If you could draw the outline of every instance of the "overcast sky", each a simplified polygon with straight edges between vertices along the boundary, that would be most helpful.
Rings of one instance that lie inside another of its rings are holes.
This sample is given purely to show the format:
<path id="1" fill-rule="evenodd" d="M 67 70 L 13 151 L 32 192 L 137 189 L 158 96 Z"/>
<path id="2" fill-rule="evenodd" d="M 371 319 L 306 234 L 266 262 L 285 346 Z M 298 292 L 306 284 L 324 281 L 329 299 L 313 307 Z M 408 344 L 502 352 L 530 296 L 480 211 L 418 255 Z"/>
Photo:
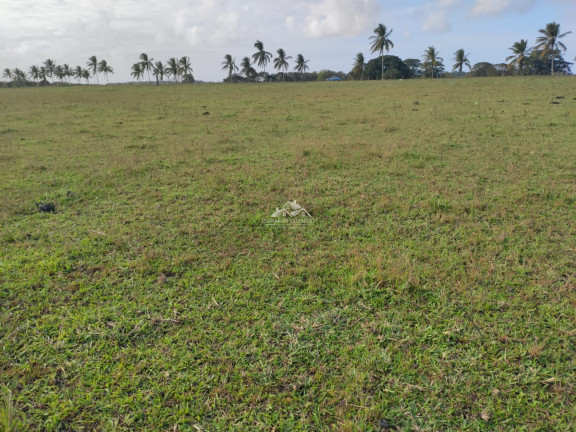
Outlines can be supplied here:
<path id="1" fill-rule="evenodd" d="M 164 61 L 171 57 L 190 56 L 196 80 L 221 81 L 227 74 L 220 68 L 225 54 L 232 54 L 238 65 L 243 57 L 253 55 L 255 40 L 262 40 L 265 50 L 276 54 L 276 49 L 283 48 L 292 58 L 301 53 L 307 59 L 311 71 L 325 69 L 349 72 L 357 53 L 362 52 L 368 60 L 377 56 L 369 50 L 369 39 L 379 22 L 394 30 L 390 38 L 395 46 L 389 53 L 403 58 L 421 58 L 426 47 L 433 45 L 439 50 L 447 69 L 451 69 L 453 54 L 459 47 L 466 50 L 472 63 L 484 61 L 501 64 L 510 53 L 508 48 L 521 39 L 528 39 L 530 46 L 534 45 L 539 29 L 553 21 L 560 23 L 562 32 L 574 31 L 562 40 L 568 48 L 564 58 L 573 62 L 576 55 L 576 0 L 228 0 L 0 0 L 0 69 L 19 67 L 25 71 L 49 58 L 60 64 L 85 66 L 89 56 L 106 59 L 115 72 L 110 81 L 121 82 L 130 80 L 130 68 L 143 51 L 156 60 Z"/>

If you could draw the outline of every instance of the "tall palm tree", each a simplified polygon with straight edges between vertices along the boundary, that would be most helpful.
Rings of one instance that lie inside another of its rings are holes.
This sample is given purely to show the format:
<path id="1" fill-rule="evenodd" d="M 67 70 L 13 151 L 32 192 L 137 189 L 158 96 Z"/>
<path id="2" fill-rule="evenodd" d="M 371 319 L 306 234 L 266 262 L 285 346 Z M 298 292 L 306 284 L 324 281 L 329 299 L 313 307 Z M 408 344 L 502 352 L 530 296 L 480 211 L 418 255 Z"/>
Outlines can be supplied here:
<path id="1" fill-rule="evenodd" d="M 189 57 L 185 56 L 184 56 L 179 59 L 178 64 L 179 68 L 179 72 L 182 77 L 182 81 L 184 81 L 185 80 L 187 76 L 192 76 L 193 70 L 191 66 L 190 59 Z"/>
<path id="2" fill-rule="evenodd" d="M 350 73 L 354 79 L 361 79 L 362 77 L 365 65 L 365 59 L 363 54 L 362 53 L 358 53 L 355 58 L 354 61 L 353 68 Z"/>
<path id="3" fill-rule="evenodd" d="M 72 70 L 68 64 L 61 65 L 63 69 L 64 75 L 68 80 L 69 84 L 70 82 L 70 78 L 73 74 Z"/>
<path id="4" fill-rule="evenodd" d="M 252 64 L 249 57 L 244 57 L 242 60 L 240 73 L 246 76 L 247 79 L 252 79 L 257 74 L 255 69 L 252 66 Z"/>
<path id="5" fill-rule="evenodd" d="M 98 72 L 100 72 L 104 73 L 105 76 L 107 81 L 107 84 L 109 84 L 108 78 L 108 74 L 114 72 L 112 67 L 108 65 L 106 60 L 102 59 L 98 64 Z"/>
<path id="6" fill-rule="evenodd" d="M 83 68 L 80 66 L 76 66 L 72 71 L 73 76 L 77 79 L 79 84 L 80 84 L 80 81 L 83 76 Z"/>
<path id="7" fill-rule="evenodd" d="M 434 46 L 429 46 L 425 52 L 423 59 L 424 60 L 422 65 L 425 70 L 431 71 L 432 78 L 434 78 L 434 73 L 437 67 L 442 64 L 443 59 L 438 55 L 439 53 Z"/>
<path id="8" fill-rule="evenodd" d="M 88 85 L 89 83 L 89 79 L 91 75 L 90 70 L 88 69 L 83 69 L 82 72 L 82 78 L 86 79 L 87 83 Z"/>
<path id="9" fill-rule="evenodd" d="M 455 71 L 457 68 L 460 75 L 462 72 L 463 66 L 467 66 L 469 70 L 471 69 L 471 65 L 469 60 L 467 55 L 470 55 L 465 53 L 464 49 L 460 49 L 455 52 L 453 60 L 456 62 L 453 66 L 452 71 Z"/>
<path id="10" fill-rule="evenodd" d="M 2 76 L 10 81 L 12 81 L 13 77 L 12 72 L 9 68 L 5 68 L 3 71 L 3 75 Z"/>
<path id="11" fill-rule="evenodd" d="M 50 59 L 48 59 L 43 62 L 45 68 L 46 76 L 50 78 L 52 78 L 55 72 L 56 65 L 54 61 Z"/>
<path id="12" fill-rule="evenodd" d="M 165 70 L 166 75 L 168 76 L 172 75 L 175 82 L 179 81 L 178 80 L 179 74 L 179 66 L 178 61 L 176 58 L 172 57 L 167 62 L 167 66 Z"/>
<path id="13" fill-rule="evenodd" d="M 40 74 L 40 69 L 38 66 L 34 65 L 32 66 L 30 66 L 28 74 L 32 80 L 33 79 L 36 83 L 38 81 Z"/>
<path id="14" fill-rule="evenodd" d="M 560 24 L 553 22 L 547 24 L 545 28 L 538 31 L 543 35 L 536 39 L 537 44 L 535 48 L 541 51 L 541 57 L 550 56 L 551 72 L 552 76 L 554 73 L 554 59 L 559 56 L 561 51 L 566 51 L 566 46 L 558 40 L 573 32 L 569 31 L 560 35 Z"/>
<path id="15" fill-rule="evenodd" d="M 305 59 L 302 54 L 298 54 L 296 57 L 294 70 L 300 74 L 300 77 L 302 81 L 302 76 L 304 72 L 306 72 L 309 68 L 307 64 L 310 61 Z"/>
<path id="16" fill-rule="evenodd" d="M 156 78 L 158 85 L 158 79 L 163 82 L 163 76 L 167 74 L 166 72 L 166 68 L 161 61 L 157 61 L 154 66 L 153 70 L 153 74 Z"/>
<path id="17" fill-rule="evenodd" d="M 383 79 L 384 71 L 384 61 L 383 54 L 384 48 L 388 53 L 391 48 L 394 48 L 394 44 L 389 38 L 389 37 L 393 30 L 388 31 L 386 27 L 382 24 L 379 24 L 377 28 L 374 29 L 374 35 L 369 38 L 372 42 L 371 47 L 371 53 L 377 52 L 377 50 L 380 54 L 382 64 L 381 79 Z"/>
<path id="18" fill-rule="evenodd" d="M 87 67 L 93 76 L 96 76 L 97 80 L 97 84 L 99 84 L 98 75 L 98 64 L 97 57 L 95 56 L 91 56 L 88 61 L 87 63 Z"/>
<path id="19" fill-rule="evenodd" d="M 285 72 L 287 69 L 289 65 L 288 60 L 292 58 L 291 56 L 286 56 L 286 55 L 285 51 L 281 48 L 277 50 L 278 57 L 274 59 L 274 67 L 280 71 L 282 71 L 282 78 L 284 82 L 285 80 Z"/>
<path id="20" fill-rule="evenodd" d="M 264 50 L 264 46 L 261 41 L 257 40 L 254 46 L 258 51 L 252 55 L 253 62 L 258 64 L 258 66 L 263 68 L 263 72 L 265 73 L 265 68 L 266 66 L 272 58 L 272 54 Z"/>
<path id="21" fill-rule="evenodd" d="M 529 57 L 530 53 L 530 49 L 528 46 L 528 41 L 522 39 L 518 42 L 515 42 L 511 48 L 509 48 L 514 54 L 506 58 L 506 61 L 511 61 L 508 65 L 509 68 L 515 68 L 517 67 L 520 72 L 520 75 L 523 75 L 524 64 L 525 60 Z"/>
<path id="22" fill-rule="evenodd" d="M 132 65 L 131 70 L 131 76 L 137 79 L 138 83 L 142 77 L 144 72 L 142 63 L 136 63 Z"/>
<path id="23" fill-rule="evenodd" d="M 234 71 L 238 71 L 238 66 L 236 66 L 235 61 L 230 54 L 226 54 L 224 57 L 224 61 L 222 63 L 222 70 L 227 70 L 228 72 L 228 77 L 230 84 L 232 81 L 232 76 L 234 72 Z"/>
<path id="24" fill-rule="evenodd" d="M 142 69 L 142 74 L 143 76 L 143 72 L 147 72 L 149 80 L 150 85 L 151 83 L 150 74 L 150 70 L 154 69 L 153 68 L 153 59 L 148 57 L 149 56 L 145 53 L 141 53 L 139 57 L 141 61 L 140 60 L 141 71 Z"/>
<path id="25" fill-rule="evenodd" d="M 26 75 L 24 71 L 18 68 L 16 68 L 12 70 L 12 72 L 13 80 L 19 82 L 26 82 Z"/>
<path id="26" fill-rule="evenodd" d="M 62 83 L 65 76 L 65 74 L 64 69 L 62 65 L 57 65 L 54 69 L 54 74 L 60 81 Z"/>
<path id="27" fill-rule="evenodd" d="M 44 84 L 48 83 L 47 76 L 47 72 L 46 67 L 42 66 L 39 71 L 39 78 L 40 82 Z"/>

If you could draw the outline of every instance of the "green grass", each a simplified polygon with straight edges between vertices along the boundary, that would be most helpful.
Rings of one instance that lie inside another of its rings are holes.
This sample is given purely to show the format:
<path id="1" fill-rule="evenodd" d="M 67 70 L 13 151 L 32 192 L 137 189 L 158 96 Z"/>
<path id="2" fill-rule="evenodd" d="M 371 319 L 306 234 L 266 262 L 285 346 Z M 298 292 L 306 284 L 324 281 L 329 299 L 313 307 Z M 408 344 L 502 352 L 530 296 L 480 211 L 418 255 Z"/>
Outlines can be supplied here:
<path id="1" fill-rule="evenodd" d="M 0 383 L 8 387 L 22 430 L 35 431 L 220 431 L 380 431 L 386 422 L 404 431 L 575 431 L 576 369 L 576 182 L 576 95 L 573 78 L 533 78 L 243 85 L 146 86 L 4 89 L 0 90 Z M 313 224 L 293 229 L 272 229 L 263 222 L 287 200 L 297 200 L 313 215 Z M 55 214 L 37 213 L 35 202 L 54 202 Z"/>

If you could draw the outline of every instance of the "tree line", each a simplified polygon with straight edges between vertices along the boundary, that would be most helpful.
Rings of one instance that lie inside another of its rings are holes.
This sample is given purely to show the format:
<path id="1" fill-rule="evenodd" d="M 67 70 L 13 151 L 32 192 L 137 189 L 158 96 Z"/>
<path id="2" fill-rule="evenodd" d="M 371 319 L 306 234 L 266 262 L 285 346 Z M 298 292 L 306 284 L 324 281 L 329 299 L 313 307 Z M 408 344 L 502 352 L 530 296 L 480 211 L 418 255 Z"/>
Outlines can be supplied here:
<path id="1" fill-rule="evenodd" d="M 280 48 L 276 51 L 277 55 L 274 59 L 274 55 L 264 49 L 264 45 L 261 41 L 257 40 L 253 46 L 258 50 L 250 57 L 244 57 L 240 63 L 241 70 L 236 64 L 235 58 L 230 54 L 226 54 L 222 63 L 222 70 L 227 71 L 229 76 L 223 81 L 233 82 L 268 81 L 280 80 L 285 82 L 287 77 L 290 81 L 294 80 L 294 75 L 288 73 L 289 61 L 292 57 L 287 55 L 284 49 Z M 302 54 L 298 54 L 295 60 L 293 69 L 300 81 L 305 80 L 305 74 L 309 69 L 308 62 Z M 273 65 L 280 75 L 274 75 L 266 73 L 266 67 L 273 59 Z M 261 72 L 257 72 L 253 65 L 263 68 Z M 310 78 L 307 74 L 306 78 Z"/>
<path id="2" fill-rule="evenodd" d="M 517 41 L 508 49 L 513 52 L 503 63 L 493 64 L 486 62 L 471 64 L 468 53 L 463 49 L 459 49 L 454 53 L 452 71 L 446 72 L 443 58 L 434 46 L 429 46 L 420 59 L 416 58 L 401 59 L 388 53 L 395 46 L 390 37 L 393 31 L 380 23 L 370 37 L 370 52 L 380 55 L 366 62 L 363 53 L 358 53 L 354 59 L 351 71 L 347 73 L 325 70 L 310 73 L 307 59 L 301 54 L 296 55 L 292 71 L 288 71 L 291 58 L 281 47 L 276 52 L 276 56 L 264 49 L 264 44 L 258 40 L 254 45 L 257 52 L 242 59 L 239 66 L 231 54 L 226 54 L 221 65 L 227 76 L 223 81 L 228 82 L 299 81 L 323 80 L 335 75 L 342 79 L 388 79 L 433 78 L 464 75 L 463 68 L 467 68 L 470 76 L 540 75 L 571 74 L 571 64 L 561 55 L 567 50 L 561 39 L 572 32 L 561 33 L 559 24 L 553 21 L 540 30 L 534 46 L 530 48 L 528 40 Z M 114 73 L 114 69 L 103 59 L 99 61 L 96 56 L 90 56 L 85 66 L 58 65 L 51 59 L 45 60 L 42 65 L 32 65 L 27 72 L 17 68 L 3 70 L 2 77 L 8 80 L 5 86 L 48 85 L 54 84 L 56 79 L 62 84 L 66 82 L 71 85 L 71 78 L 90 84 L 90 78 L 95 78 L 98 85 L 100 72 L 104 75 L 108 84 L 108 75 Z M 138 61 L 132 65 L 131 76 L 139 82 L 147 77 L 150 84 L 153 76 L 157 85 L 171 77 L 174 82 L 190 83 L 194 82 L 193 70 L 188 56 L 170 58 L 164 63 L 149 57 L 146 53 L 141 53 Z M 266 73 L 266 67 L 272 61 L 277 74 Z M 257 71 L 255 66 L 262 70 Z"/>
<path id="3" fill-rule="evenodd" d="M 435 78 L 446 76 L 459 76 L 463 74 L 463 68 L 467 67 L 472 76 L 493 76 L 518 74 L 522 75 L 527 74 L 538 75 L 571 74 L 570 63 L 563 58 L 562 53 L 566 51 L 566 46 L 559 40 L 572 32 L 560 33 L 560 24 L 553 21 L 540 30 L 534 47 L 529 47 L 528 41 L 523 39 L 514 43 L 510 49 L 513 54 L 505 59 L 507 63 L 493 64 L 486 62 L 482 62 L 472 65 L 469 59 L 469 54 L 463 49 L 459 49 L 454 53 L 452 73 L 446 73 L 443 59 L 437 49 L 433 46 L 428 46 L 421 59 L 408 59 L 402 60 L 396 56 L 384 55 L 384 50 L 388 53 L 394 45 L 390 38 L 392 31 L 382 24 L 374 29 L 374 35 L 370 37 L 371 44 L 370 49 L 371 53 L 379 53 L 379 57 L 366 63 L 362 53 L 358 53 L 354 59 L 352 70 L 347 74 L 353 79 L 381 79 L 418 78 L 422 77 Z"/>

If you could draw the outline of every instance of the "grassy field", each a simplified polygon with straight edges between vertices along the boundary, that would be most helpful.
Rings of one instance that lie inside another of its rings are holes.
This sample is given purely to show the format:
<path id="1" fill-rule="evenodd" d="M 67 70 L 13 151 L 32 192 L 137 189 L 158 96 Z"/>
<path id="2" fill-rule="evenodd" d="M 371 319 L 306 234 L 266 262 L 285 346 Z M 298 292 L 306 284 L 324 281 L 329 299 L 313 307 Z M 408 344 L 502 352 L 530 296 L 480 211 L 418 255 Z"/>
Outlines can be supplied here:
<path id="1" fill-rule="evenodd" d="M 520 78 L 242 85 L 144 86 L 5 89 L 0 91 L 0 377 L 4 397 L 0 417 L 6 424 L 13 409 L 12 431 L 576 431 L 576 144 L 576 78 Z M 311 224 L 277 228 L 264 225 L 275 209 L 295 199 L 312 215 Z M 36 202 L 55 203 L 56 213 L 38 213 Z"/>

